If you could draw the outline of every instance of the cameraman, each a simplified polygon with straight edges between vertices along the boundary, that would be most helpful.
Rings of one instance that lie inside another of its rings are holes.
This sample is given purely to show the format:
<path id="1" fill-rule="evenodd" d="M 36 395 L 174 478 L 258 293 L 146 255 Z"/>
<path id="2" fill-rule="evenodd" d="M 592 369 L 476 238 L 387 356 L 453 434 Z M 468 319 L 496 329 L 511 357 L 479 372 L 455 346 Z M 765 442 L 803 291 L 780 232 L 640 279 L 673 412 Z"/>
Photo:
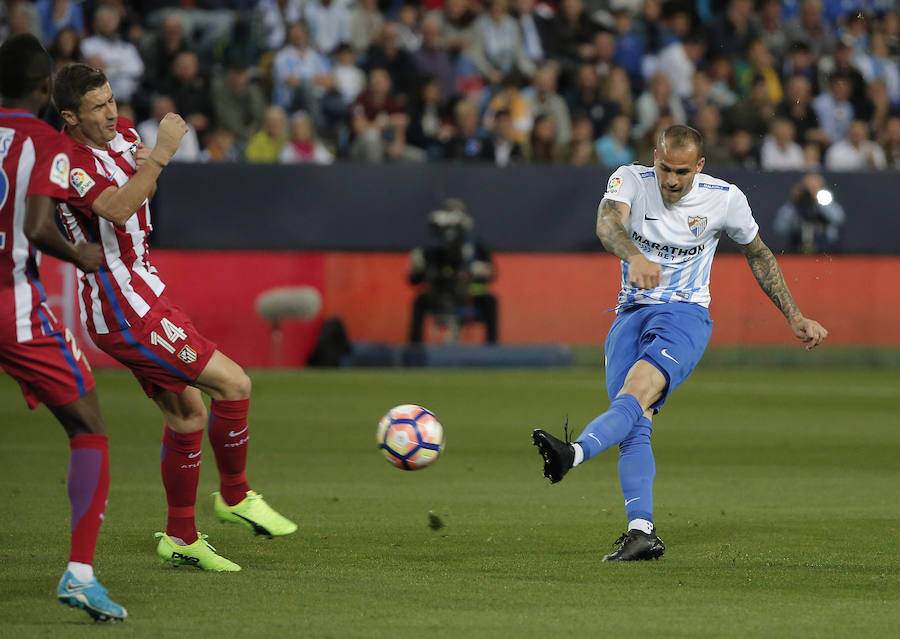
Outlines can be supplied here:
<path id="1" fill-rule="evenodd" d="M 837 203 L 831 191 L 826 188 L 824 179 L 820 174 L 808 173 L 791 190 L 788 201 L 779 208 L 774 223 L 774 229 L 779 235 L 788 236 L 790 251 L 808 254 L 823 252 L 833 252 L 837 249 L 839 241 L 839 226 L 844 222 L 845 214 L 841 205 Z"/>
<path id="2" fill-rule="evenodd" d="M 426 290 L 417 296 L 413 306 L 410 333 L 410 344 L 423 342 L 423 326 L 426 313 L 434 314 L 437 324 L 450 327 L 449 341 L 455 340 L 464 322 L 481 320 L 486 326 L 486 343 L 497 343 L 497 299 L 487 289 L 487 283 L 493 279 L 495 274 L 488 249 L 481 243 L 473 240 L 471 234 L 473 220 L 462 201 L 454 199 L 446 199 L 440 209 L 430 213 L 428 219 L 430 231 L 439 239 L 437 243 L 425 248 L 416 248 L 411 252 L 409 280 L 412 285 L 427 284 Z"/>

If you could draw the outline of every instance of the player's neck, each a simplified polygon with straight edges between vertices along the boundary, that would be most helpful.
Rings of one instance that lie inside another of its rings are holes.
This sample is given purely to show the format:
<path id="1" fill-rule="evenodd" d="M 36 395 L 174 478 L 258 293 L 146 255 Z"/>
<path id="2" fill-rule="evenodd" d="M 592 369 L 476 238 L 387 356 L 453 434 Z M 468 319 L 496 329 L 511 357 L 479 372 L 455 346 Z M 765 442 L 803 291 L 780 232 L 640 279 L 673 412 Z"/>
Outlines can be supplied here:
<path id="1" fill-rule="evenodd" d="M 104 141 L 100 144 L 89 138 L 85 135 L 80 127 L 73 128 L 66 124 L 65 131 L 72 139 L 81 144 L 89 147 L 104 151 L 108 150 L 108 143 Z"/>

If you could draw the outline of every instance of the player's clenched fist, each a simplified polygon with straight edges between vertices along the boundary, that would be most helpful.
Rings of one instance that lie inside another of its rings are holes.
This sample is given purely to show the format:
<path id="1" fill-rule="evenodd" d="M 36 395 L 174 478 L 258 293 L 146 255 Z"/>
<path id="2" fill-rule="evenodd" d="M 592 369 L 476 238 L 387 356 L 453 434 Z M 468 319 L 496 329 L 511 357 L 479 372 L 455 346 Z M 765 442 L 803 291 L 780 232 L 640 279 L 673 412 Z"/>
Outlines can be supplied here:
<path id="1" fill-rule="evenodd" d="M 660 282 L 662 274 L 662 267 L 639 254 L 634 254 L 628 260 L 628 278 L 631 285 L 641 289 L 651 289 L 657 287 Z"/>
<path id="2" fill-rule="evenodd" d="M 75 264 L 82 272 L 91 273 L 98 271 L 103 261 L 103 251 L 100 245 L 95 243 L 79 242 L 75 244 L 75 249 L 77 256 Z"/>
<path id="3" fill-rule="evenodd" d="M 805 345 L 806 350 L 811 350 L 823 342 L 829 332 L 820 324 L 816 321 L 811 319 L 803 318 L 798 321 L 792 323 L 791 327 L 796 337 L 802 341 Z"/>
<path id="4" fill-rule="evenodd" d="M 150 155 L 150 159 L 162 166 L 167 165 L 169 161 L 178 149 L 181 140 L 187 131 L 187 125 L 179 114 L 169 113 L 161 120 L 157 136 L 157 142 L 153 151 Z"/>

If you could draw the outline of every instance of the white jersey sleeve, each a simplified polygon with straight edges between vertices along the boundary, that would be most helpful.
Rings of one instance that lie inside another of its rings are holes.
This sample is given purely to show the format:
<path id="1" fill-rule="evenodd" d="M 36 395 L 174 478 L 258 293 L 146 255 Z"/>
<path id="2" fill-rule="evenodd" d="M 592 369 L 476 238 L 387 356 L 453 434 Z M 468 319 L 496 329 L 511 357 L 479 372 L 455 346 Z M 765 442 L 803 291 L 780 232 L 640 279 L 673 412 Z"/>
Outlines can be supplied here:
<path id="1" fill-rule="evenodd" d="M 631 207 L 638 194 L 641 185 L 639 180 L 634 173 L 625 166 L 621 166 L 610 176 L 604 198 L 624 203 Z"/>
<path id="2" fill-rule="evenodd" d="M 754 240 L 758 233 L 759 227 L 753 216 L 745 194 L 737 186 L 731 185 L 731 196 L 728 201 L 725 224 L 725 230 L 728 236 L 738 244 L 745 245 Z"/>

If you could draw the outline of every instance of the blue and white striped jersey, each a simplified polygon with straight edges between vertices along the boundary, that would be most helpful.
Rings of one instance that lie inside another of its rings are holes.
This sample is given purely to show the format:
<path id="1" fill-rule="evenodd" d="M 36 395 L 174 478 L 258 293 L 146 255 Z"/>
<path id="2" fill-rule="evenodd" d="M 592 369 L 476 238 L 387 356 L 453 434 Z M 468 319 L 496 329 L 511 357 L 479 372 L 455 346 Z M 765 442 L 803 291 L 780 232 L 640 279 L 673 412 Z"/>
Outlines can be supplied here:
<path id="1" fill-rule="evenodd" d="M 604 198 L 625 203 L 631 208 L 626 230 L 648 260 L 662 265 L 663 271 L 659 287 L 643 291 L 628 284 L 628 264 L 622 261 L 622 289 L 619 293 L 617 311 L 636 304 L 652 304 L 672 302 L 691 302 L 708 308 L 710 302 L 709 283 L 712 260 L 722 231 L 739 244 L 748 244 L 756 237 L 759 227 L 753 216 L 745 195 L 739 188 L 722 180 L 700 173 L 694 176 L 692 189 L 675 204 L 667 205 L 663 202 L 655 172 L 651 166 L 627 165 L 619 168 L 610 177 Z"/>

